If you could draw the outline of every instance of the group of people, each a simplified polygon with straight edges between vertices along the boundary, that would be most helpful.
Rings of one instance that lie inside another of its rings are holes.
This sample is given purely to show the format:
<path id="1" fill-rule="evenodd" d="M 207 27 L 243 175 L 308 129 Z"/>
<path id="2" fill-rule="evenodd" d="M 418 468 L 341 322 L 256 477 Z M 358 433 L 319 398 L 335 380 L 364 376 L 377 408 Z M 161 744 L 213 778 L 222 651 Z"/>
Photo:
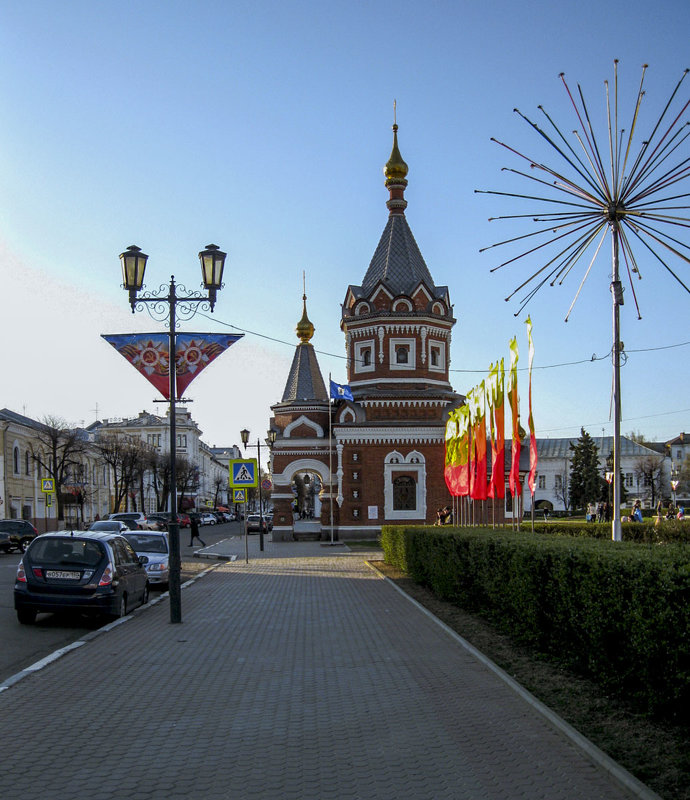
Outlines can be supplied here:
<path id="1" fill-rule="evenodd" d="M 453 513 L 451 507 L 447 506 L 438 509 L 436 513 L 437 519 L 434 525 L 449 525 L 453 523 Z"/>
<path id="2" fill-rule="evenodd" d="M 601 502 L 597 504 L 592 503 L 588 504 L 586 512 L 586 518 L 587 522 L 609 522 L 611 517 L 611 509 L 608 502 Z"/>

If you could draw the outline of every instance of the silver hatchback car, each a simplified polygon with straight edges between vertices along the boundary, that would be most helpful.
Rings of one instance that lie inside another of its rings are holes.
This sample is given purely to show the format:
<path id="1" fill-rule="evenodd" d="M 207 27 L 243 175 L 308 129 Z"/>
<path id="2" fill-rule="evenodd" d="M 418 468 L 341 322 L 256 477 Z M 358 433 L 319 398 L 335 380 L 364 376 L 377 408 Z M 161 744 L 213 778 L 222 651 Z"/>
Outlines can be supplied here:
<path id="1" fill-rule="evenodd" d="M 148 580 L 151 585 L 160 585 L 167 586 L 169 582 L 169 545 L 167 532 L 145 531 L 128 531 L 123 533 L 124 538 L 131 544 L 138 556 L 146 556 L 148 560 L 145 565 L 148 576 Z"/>

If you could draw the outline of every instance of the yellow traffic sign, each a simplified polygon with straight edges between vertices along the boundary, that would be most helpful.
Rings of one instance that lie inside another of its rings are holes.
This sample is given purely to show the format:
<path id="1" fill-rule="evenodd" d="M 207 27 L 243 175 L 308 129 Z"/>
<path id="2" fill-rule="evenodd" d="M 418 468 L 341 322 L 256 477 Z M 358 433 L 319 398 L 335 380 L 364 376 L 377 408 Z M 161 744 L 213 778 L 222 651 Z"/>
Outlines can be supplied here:
<path id="1" fill-rule="evenodd" d="M 41 478 L 41 491 L 45 493 L 54 493 L 55 490 L 54 485 L 55 481 L 51 478 Z"/>
<path id="2" fill-rule="evenodd" d="M 233 503 L 245 503 L 245 489 L 233 489 Z"/>
<path id="3" fill-rule="evenodd" d="M 256 459 L 234 459 L 229 461 L 229 483 L 231 488 L 249 488 L 258 486 L 258 471 Z"/>

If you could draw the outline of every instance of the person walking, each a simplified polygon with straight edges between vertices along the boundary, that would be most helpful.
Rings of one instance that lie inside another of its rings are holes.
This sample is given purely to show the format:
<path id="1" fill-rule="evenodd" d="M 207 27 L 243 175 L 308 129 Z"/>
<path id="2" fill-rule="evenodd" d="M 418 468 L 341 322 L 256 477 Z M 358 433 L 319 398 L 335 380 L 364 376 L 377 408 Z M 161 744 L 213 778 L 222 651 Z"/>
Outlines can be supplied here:
<path id="1" fill-rule="evenodd" d="M 190 542 L 188 546 L 192 547 L 194 543 L 194 538 L 198 539 L 202 546 L 206 546 L 199 534 L 199 525 L 196 517 L 192 515 L 190 525 Z"/>

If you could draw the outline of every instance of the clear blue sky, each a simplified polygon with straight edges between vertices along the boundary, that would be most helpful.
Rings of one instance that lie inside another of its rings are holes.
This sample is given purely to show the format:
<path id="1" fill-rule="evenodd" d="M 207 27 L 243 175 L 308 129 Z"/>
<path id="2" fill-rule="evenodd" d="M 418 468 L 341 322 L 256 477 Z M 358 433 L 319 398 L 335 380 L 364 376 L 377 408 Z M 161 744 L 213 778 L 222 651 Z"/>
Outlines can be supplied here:
<path id="1" fill-rule="evenodd" d="M 163 410 L 149 384 L 102 340 L 99 334 L 161 329 L 144 312 L 132 316 L 121 283 L 118 253 L 135 243 L 150 255 L 146 283 L 154 289 L 172 274 L 192 290 L 199 285 L 198 251 L 212 241 L 229 252 L 224 288 L 212 319 L 198 317 L 184 329 L 225 331 L 224 323 L 251 331 L 198 378 L 187 393 L 196 400 L 190 408 L 210 444 L 237 444 L 241 427 L 263 438 L 272 405 L 281 398 L 296 342 L 294 328 L 301 315 L 302 271 L 306 271 L 308 307 L 324 379 L 346 380 L 339 310 L 349 283 L 361 283 L 387 218 L 382 168 L 390 153 L 393 98 L 397 99 L 400 150 L 409 167 L 407 218 L 437 285 L 448 285 L 457 318 L 452 347 L 452 383 L 463 394 L 482 378 L 491 361 L 508 355 L 508 340 L 517 333 L 526 366 L 525 314 L 502 299 L 538 265 L 520 263 L 491 275 L 499 255 L 478 250 L 511 234 L 488 216 L 526 211 L 515 202 L 474 194 L 477 187 L 509 191 L 519 188 L 500 168 L 519 165 L 490 139 L 493 135 L 540 159 L 554 159 L 512 109 L 532 114 L 541 102 L 567 133 L 576 123 L 557 74 L 581 85 L 590 105 L 600 115 L 614 58 L 620 59 L 621 108 L 631 115 L 643 63 L 648 63 L 645 122 L 651 125 L 689 61 L 690 6 L 686 0 L 583 2 L 385 2 L 328 4 L 319 2 L 7 2 L 0 2 L 0 266 L 3 290 L 4 383 L 0 404 L 35 417 L 54 413 L 74 422 Z M 607 360 L 547 369 L 541 367 L 605 356 L 611 347 L 610 254 L 606 244 L 567 325 L 563 321 L 582 274 L 581 266 L 560 289 L 544 288 L 530 306 L 535 342 L 534 410 L 538 436 L 612 432 L 609 416 L 611 369 Z M 690 427 L 690 346 L 630 354 L 623 372 L 623 429 L 665 440 Z M 641 254 L 643 279 L 637 286 L 643 319 L 637 322 L 632 302 L 622 308 L 622 337 L 628 351 L 687 343 L 689 297 L 654 263 Z M 520 388 L 526 420 L 526 386 Z"/>

